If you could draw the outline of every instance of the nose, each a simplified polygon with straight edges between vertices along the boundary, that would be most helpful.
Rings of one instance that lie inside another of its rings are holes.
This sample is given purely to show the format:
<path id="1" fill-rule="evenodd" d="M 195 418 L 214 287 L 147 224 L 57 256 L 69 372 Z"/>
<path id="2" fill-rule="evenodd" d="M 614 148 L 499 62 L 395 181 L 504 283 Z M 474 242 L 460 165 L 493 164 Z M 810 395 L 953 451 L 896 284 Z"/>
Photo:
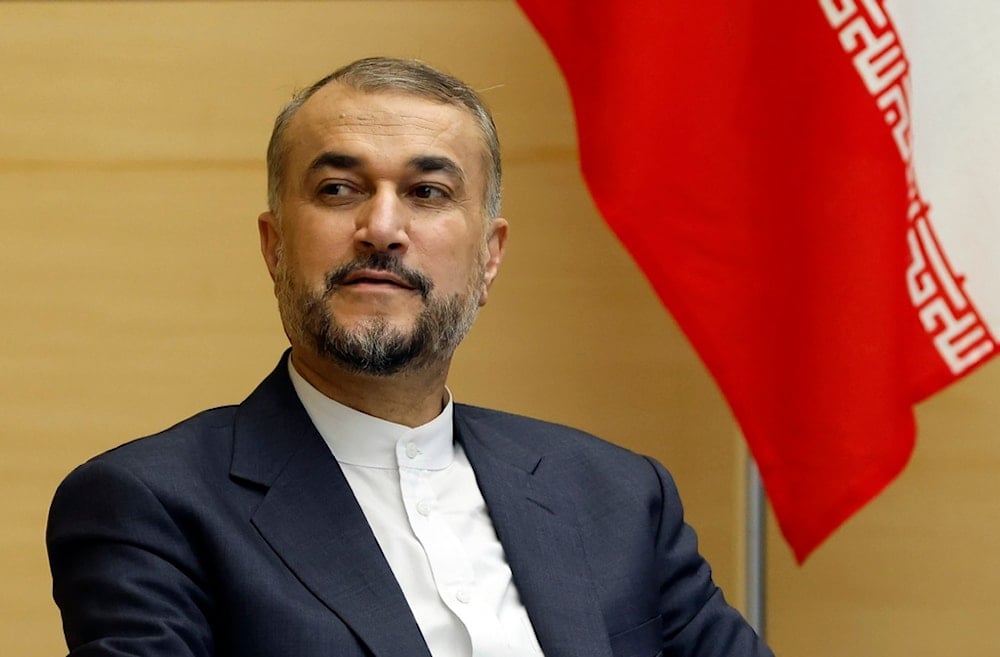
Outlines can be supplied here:
<path id="1" fill-rule="evenodd" d="M 408 233 L 409 219 L 408 210 L 406 206 L 392 189 L 383 187 L 376 190 L 363 206 L 356 219 L 356 228 L 355 239 L 357 250 L 364 252 L 390 252 L 401 254 L 405 251 L 409 243 Z"/>

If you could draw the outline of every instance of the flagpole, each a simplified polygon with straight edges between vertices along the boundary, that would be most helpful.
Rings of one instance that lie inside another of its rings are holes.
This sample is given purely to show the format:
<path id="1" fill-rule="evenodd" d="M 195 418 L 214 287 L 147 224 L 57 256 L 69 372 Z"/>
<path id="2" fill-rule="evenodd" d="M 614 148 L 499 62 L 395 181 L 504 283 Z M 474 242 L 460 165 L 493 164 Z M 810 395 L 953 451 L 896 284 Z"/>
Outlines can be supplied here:
<path id="1" fill-rule="evenodd" d="M 758 468 L 752 456 L 747 451 L 746 497 L 746 600 L 747 620 L 762 639 L 765 638 L 766 626 L 765 604 L 766 518 L 766 497 Z"/>

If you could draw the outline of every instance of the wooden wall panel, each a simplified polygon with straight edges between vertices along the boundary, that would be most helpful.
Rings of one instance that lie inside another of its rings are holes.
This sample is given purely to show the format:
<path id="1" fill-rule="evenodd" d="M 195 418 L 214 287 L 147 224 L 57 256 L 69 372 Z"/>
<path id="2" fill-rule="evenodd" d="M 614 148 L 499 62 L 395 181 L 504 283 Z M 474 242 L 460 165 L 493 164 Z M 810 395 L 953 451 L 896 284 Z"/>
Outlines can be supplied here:
<path id="1" fill-rule="evenodd" d="M 802 569 L 794 565 L 789 552 L 772 531 L 769 575 L 773 641 L 787 655 L 844 655 L 851 654 L 934 657 L 945 654 L 994 655 L 1000 634 L 995 622 L 1000 613 L 1000 495 L 1000 403 L 1000 366 L 995 362 L 918 406 L 919 443 L 910 464 L 895 483 L 833 536 Z"/>
<path id="2" fill-rule="evenodd" d="M 602 223 L 579 179 L 570 103 L 550 56 L 511 1 L 397 1 L 318 2 L 0 3 L 0 166 L 5 284 L 0 299 L 3 319 L 0 433 L 0 575 L 0 638 L 6 652 L 29 657 L 58 654 L 62 646 L 42 545 L 46 509 L 54 487 L 69 469 L 94 453 L 161 427 L 208 406 L 240 400 L 273 365 L 284 344 L 267 276 L 257 253 L 255 218 L 264 205 L 263 153 L 273 115 L 293 91 L 349 60 L 371 54 L 417 56 L 438 64 L 483 89 L 495 112 L 505 150 L 505 213 L 512 225 L 509 255 L 488 307 L 457 358 L 451 384 L 458 398 L 573 424 L 662 459 L 674 472 L 703 546 L 730 598 L 742 598 L 742 449 L 735 425 L 716 388 L 637 270 Z M 821 657 L 848 654 L 911 655 L 947 635 L 951 651 L 985 655 L 1000 597 L 994 555 L 1000 527 L 994 507 L 1000 448 L 994 439 L 1000 413 L 994 401 L 1000 368 L 993 364 L 920 409 L 921 445 L 905 476 L 799 569 L 772 531 L 770 579 L 773 643 L 780 654 Z M 934 618 L 950 623 L 961 632 L 942 631 Z"/>
<path id="3" fill-rule="evenodd" d="M 423 57 L 483 88 L 496 113 L 505 148 L 506 214 L 513 225 L 509 258 L 480 324 L 460 352 L 451 385 L 460 399 L 564 421 L 654 454 L 672 465 L 720 581 L 734 592 L 737 583 L 739 446 L 731 420 L 713 385 L 631 262 L 596 215 L 578 176 L 572 119 L 564 86 L 543 46 L 512 2 L 124 3 L 0 4 L 0 188 L 4 204 L 4 263 L 10 282 L 0 300 L 6 322 L 0 389 L 6 404 L 0 426 L 4 495 L 0 500 L 0 568 L 7 584 L 0 593 L 0 632 L 6 651 L 27 657 L 58 654 L 62 644 L 41 541 L 51 491 L 68 470 L 89 456 L 133 437 L 158 430 L 202 408 L 240 400 L 273 365 L 284 345 L 265 269 L 257 252 L 255 219 L 264 206 L 263 154 L 273 115 L 294 89 L 359 56 L 378 53 Z"/>

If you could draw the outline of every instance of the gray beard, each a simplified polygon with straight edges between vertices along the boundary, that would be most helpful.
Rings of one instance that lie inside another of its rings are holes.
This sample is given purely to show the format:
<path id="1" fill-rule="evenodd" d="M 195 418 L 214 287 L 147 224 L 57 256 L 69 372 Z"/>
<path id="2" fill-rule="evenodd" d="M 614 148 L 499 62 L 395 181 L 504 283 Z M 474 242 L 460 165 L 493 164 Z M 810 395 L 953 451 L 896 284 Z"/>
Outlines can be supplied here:
<path id="1" fill-rule="evenodd" d="M 419 274 L 405 269 L 391 258 L 375 257 L 353 263 L 329 274 L 326 291 L 320 295 L 310 294 L 297 287 L 283 267 L 279 266 L 276 285 L 280 313 L 290 338 L 293 334 L 302 342 L 311 346 L 321 356 L 353 373 L 377 376 L 387 376 L 406 370 L 414 371 L 448 361 L 461 341 L 471 328 L 479 310 L 479 291 L 483 282 L 484 272 L 482 262 L 470 280 L 464 295 L 457 293 L 448 298 L 438 299 L 433 296 L 431 283 Z M 361 266 L 391 270 L 411 281 L 419 289 L 425 304 L 410 332 L 392 327 L 383 317 L 374 317 L 350 329 L 339 323 L 329 310 L 327 300 L 347 273 Z"/>
<path id="2" fill-rule="evenodd" d="M 336 322 L 324 303 L 311 304 L 306 313 L 306 331 L 318 353 L 354 373 L 378 376 L 387 376 L 407 369 L 416 370 L 448 360 L 471 327 L 478 311 L 478 301 L 469 297 L 457 295 L 441 300 L 428 299 L 412 330 L 405 332 L 393 327 L 382 317 L 371 318 L 350 330 Z"/>

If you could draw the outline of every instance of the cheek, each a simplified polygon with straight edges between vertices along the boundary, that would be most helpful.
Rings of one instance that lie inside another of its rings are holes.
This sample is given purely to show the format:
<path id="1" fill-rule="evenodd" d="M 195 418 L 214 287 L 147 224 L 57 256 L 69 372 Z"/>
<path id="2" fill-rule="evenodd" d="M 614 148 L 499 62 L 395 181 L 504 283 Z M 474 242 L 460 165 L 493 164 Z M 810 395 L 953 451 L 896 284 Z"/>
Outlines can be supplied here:
<path id="1" fill-rule="evenodd" d="M 480 267 L 484 257 L 485 244 L 482 233 L 471 229 L 467 225 L 469 220 L 464 218 L 450 226 L 441 225 L 438 229 L 411 236 L 411 249 L 418 254 L 422 262 L 426 263 L 426 274 L 436 274 L 442 282 L 446 280 L 464 283 L 468 280 L 469 272 Z"/>
<path id="2" fill-rule="evenodd" d="M 438 286 L 442 294 L 465 296 L 472 294 L 480 294 L 483 290 L 482 286 L 484 269 L 478 252 L 461 254 L 461 261 L 453 260 L 452 265 L 446 272 L 442 272 Z"/>
<path id="3" fill-rule="evenodd" d="M 470 277 L 479 267 L 479 250 L 461 249 L 439 250 L 433 254 L 429 254 L 422 269 L 440 290 L 450 293 L 465 290 L 468 286 Z"/>
<path id="4" fill-rule="evenodd" d="M 324 280 L 327 274 L 338 267 L 351 260 L 353 254 L 349 248 L 345 249 L 343 241 L 331 235 L 324 233 L 313 233 L 308 235 L 302 234 L 298 235 L 287 245 L 284 259 L 288 267 L 294 271 L 294 275 L 311 287 Z"/>

